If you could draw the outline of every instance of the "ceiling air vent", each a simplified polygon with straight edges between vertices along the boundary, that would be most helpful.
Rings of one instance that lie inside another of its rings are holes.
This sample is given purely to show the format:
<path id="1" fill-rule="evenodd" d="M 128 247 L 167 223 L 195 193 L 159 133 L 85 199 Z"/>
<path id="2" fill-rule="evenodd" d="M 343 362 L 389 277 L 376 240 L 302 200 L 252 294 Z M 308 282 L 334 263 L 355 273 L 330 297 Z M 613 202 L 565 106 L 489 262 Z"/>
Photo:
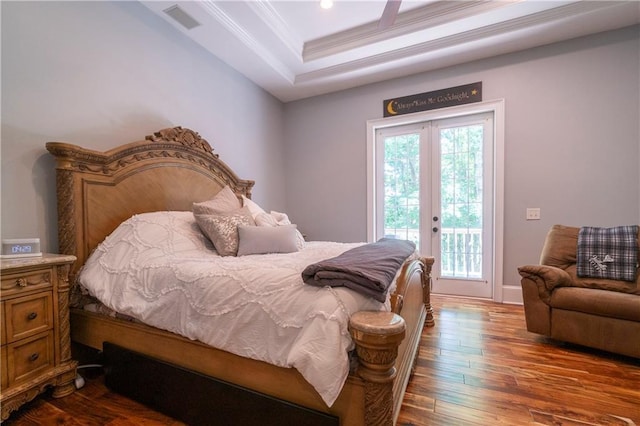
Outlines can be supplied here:
<path id="1" fill-rule="evenodd" d="M 193 18 L 177 5 L 173 5 L 163 11 L 184 27 L 189 30 L 201 25 L 198 21 Z"/>

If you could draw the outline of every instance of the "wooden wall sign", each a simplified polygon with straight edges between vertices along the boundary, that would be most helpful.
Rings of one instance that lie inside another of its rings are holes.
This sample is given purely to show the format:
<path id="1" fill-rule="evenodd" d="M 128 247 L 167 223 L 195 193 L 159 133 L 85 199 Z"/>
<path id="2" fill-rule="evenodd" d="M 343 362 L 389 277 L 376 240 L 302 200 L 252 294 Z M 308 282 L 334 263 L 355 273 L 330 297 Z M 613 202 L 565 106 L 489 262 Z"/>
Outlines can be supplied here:
<path id="1" fill-rule="evenodd" d="M 397 98 L 388 99 L 383 101 L 383 116 L 387 117 L 429 110 L 482 101 L 482 81 L 470 84 L 418 94 Z"/>

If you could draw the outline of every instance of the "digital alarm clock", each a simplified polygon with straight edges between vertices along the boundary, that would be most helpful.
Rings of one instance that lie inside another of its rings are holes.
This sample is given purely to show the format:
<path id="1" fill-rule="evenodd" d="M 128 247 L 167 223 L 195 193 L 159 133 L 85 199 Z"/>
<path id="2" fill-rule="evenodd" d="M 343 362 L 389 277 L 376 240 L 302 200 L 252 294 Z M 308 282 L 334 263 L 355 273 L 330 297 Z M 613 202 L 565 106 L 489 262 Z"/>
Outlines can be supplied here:
<path id="1" fill-rule="evenodd" d="M 2 239 L 2 251 L 1 258 L 11 258 L 34 257 L 43 256 L 40 247 L 40 238 L 30 238 L 28 239 Z"/>

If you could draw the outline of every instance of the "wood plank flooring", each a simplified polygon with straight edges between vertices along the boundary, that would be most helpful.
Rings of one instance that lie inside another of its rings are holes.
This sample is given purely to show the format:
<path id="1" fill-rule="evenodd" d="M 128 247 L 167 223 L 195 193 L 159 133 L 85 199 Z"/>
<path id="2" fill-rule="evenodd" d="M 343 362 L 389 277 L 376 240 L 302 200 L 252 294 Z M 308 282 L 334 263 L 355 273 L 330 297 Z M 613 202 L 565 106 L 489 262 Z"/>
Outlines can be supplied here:
<path id="1" fill-rule="evenodd" d="M 519 425 L 532 423 L 546 425 L 640 425 L 640 360 L 623 357 L 568 344 L 562 344 L 527 332 L 522 306 L 506 305 L 483 301 L 434 296 L 432 300 L 435 309 L 436 326 L 423 332 L 417 369 L 409 384 L 398 421 L 398 425 Z"/>
<path id="2" fill-rule="evenodd" d="M 527 332 L 522 307 L 477 300 L 456 298 L 433 295 L 436 327 L 424 329 L 417 369 L 409 384 L 398 421 L 400 426 L 421 425 L 522 425 L 529 424 L 563 426 L 611 425 L 640 426 L 640 360 L 615 355 L 552 341 Z M 67 397 L 55 400 L 46 394 L 17 411 L 3 425 L 183 425 L 176 421 L 108 390 L 99 371 L 85 370 L 87 386 Z"/>

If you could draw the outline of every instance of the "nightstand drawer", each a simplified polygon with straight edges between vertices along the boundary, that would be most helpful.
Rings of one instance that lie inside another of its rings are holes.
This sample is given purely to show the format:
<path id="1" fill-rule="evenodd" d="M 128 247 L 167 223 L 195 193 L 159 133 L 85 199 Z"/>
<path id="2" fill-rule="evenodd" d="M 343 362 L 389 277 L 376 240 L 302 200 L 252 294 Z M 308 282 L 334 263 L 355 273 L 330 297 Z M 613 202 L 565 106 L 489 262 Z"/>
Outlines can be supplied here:
<path id="1" fill-rule="evenodd" d="M 71 359 L 69 328 L 69 294 L 68 272 L 71 265 L 76 259 L 74 256 L 43 253 L 43 256 L 11 259 L 0 258 L 0 343 L 0 422 L 4 421 L 24 403 L 31 400 L 50 386 L 54 388 L 51 395 L 55 398 L 66 396 L 75 390 L 74 381 L 77 363 Z"/>
<path id="2" fill-rule="evenodd" d="M 54 354 L 53 331 L 25 339 L 15 343 L 7 345 L 8 371 L 8 380 L 10 386 L 17 382 L 25 381 L 29 379 L 40 375 L 54 366 Z"/>
<path id="3" fill-rule="evenodd" d="M 5 317 L 6 339 L 8 343 L 46 331 L 53 328 L 53 317 L 52 292 L 42 292 L 31 295 L 13 299 L 5 300 L 4 313 Z"/>
<path id="4" fill-rule="evenodd" d="M 3 297 L 8 297 L 15 294 L 20 294 L 26 291 L 39 290 L 47 289 L 52 287 L 52 272 L 51 268 L 44 269 L 16 274 L 11 274 L 3 275 L 1 281 L 1 288 Z"/>

